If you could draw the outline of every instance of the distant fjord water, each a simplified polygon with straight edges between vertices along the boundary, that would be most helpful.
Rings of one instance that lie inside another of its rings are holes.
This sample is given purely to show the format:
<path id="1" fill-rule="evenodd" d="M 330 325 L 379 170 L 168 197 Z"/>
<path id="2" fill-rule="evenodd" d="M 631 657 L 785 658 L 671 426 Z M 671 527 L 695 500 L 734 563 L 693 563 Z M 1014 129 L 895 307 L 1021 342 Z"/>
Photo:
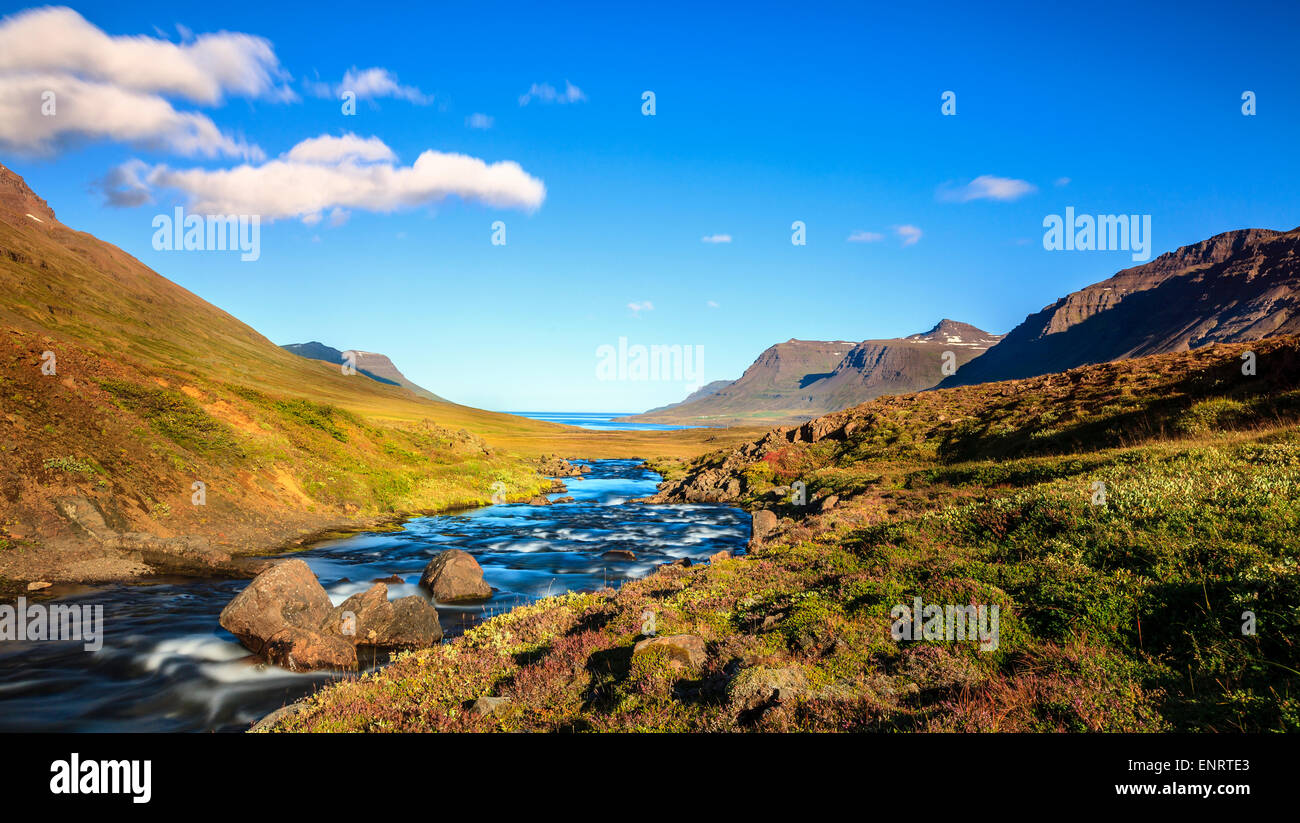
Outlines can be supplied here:
<path id="1" fill-rule="evenodd" d="M 634 413 L 592 413 L 570 412 L 537 412 L 513 411 L 508 413 L 527 418 L 597 430 L 675 430 L 700 427 L 651 423 L 614 422 L 616 418 L 624 417 Z"/>

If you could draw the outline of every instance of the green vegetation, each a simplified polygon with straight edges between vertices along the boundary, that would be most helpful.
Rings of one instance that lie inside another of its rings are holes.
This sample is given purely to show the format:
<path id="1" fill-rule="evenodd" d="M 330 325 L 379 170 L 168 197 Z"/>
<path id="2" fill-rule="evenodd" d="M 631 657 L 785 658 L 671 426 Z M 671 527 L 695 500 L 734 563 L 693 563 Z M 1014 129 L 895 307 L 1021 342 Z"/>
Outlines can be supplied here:
<path id="1" fill-rule="evenodd" d="M 122 407 L 136 413 L 150 424 L 156 432 L 190 451 L 233 459 L 241 458 L 244 454 L 230 429 L 202 410 L 194 401 L 177 391 L 121 380 L 106 379 L 98 381 L 100 387 L 112 394 Z"/>
<path id="2" fill-rule="evenodd" d="M 1207 349 L 1028 380 L 874 401 L 839 417 L 853 427 L 815 442 L 777 437 L 758 450 L 714 452 L 688 464 L 654 461 L 671 479 L 689 482 L 693 472 L 724 470 L 742 481 L 738 504 L 787 516 L 776 536 L 746 556 L 688 568 L 666 567 L 617 591 L 552 598 L 503 615 L 440 647 L 402 655 L 386 670 L 326 688 L 278 726 L 282 730 L 1045 731 L 1300 731 L 1300 433 L 1294 400 L 1295 368 L 1278 369 L 1255 384 L 1232 379 L 1238 346 Z M 894 607 L 922 602 L 999 607 L 998 648 L 982 652 L 976 640 L 896 641 L 891 634 Z M 633 654 L 646 610 L 656 612 L 658 635 L 693 634 L 703 639 L 709 659 L 699 670 L 676 665 L 662 652 Z M 1262 362 L 1294 364 L 1300 343 L 1291 338 L 1253 345 Z M 788 483 L 803 479 L 814 504 L 832 492 L 842 499 L 831 509 L 790 506 Z M 488 695 L 512 698 L 505 708 L 487 716 L 467 709 L 471 700 Z"/>
<path id="3" fill-rule="evenodd" d="M 88 474 L 96 471 L 96 467 L 88 462 L 72 456 L 53 458 L 45 460 L 42 466 L 46 469 L 57 470 L 74 474 Z"/>

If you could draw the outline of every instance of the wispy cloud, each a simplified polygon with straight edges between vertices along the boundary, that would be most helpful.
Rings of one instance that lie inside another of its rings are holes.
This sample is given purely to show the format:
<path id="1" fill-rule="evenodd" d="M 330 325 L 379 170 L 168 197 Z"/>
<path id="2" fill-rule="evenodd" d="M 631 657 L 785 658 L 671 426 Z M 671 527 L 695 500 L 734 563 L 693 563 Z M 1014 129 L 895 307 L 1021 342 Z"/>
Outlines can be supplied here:
<path id="1" fill-rule="evenodd" d="M 494 122 L 494 118 L 482 113 L 475 113 L 467 117 L 465 121 L 466 126 L 470 128 L 484 130 L 492 128 Z"/>
<path id="2" fill-rule="evenodd" d="M 902 239 L 902 245 L 905 246 L 915 245 L 922 238 L 922 230 L 914 225 L 905 224 L 895 227 L 896 234 Z"/>
<path id="3" fill-rule="evenodd" d="M 414 86 L 402 85 L 395 74 L 385 68 L 375 67 L 360 70 L 354 67 L 346 71 L 340 83 L 332 84 L 319 81 L 307 81 L 304 85 L 311 94 L 320 97 L 340 97 L 346 92 L 351 92 L 359 99 L 368 99 L 391 98 L 404 100 L 419 105 L 428 105 L 435 99 Z"/>
<path id="4" fill-rule="evenodd" d="M 711 244 L 726 244 L 732 242 L 732 236 L 728 234 L 714 234 L 701 237 L 701 242 Z"/>
<path id="5" fill-rule="evenodd" d="M 579 88 L 566 80 L 564 92 L 559 91 L 553 86 L 548 83 L 533 83 L 528 92 L 519 96 L 519 106 L 526 106 L 531 102 L 566 104 L 586 101 L 587 97 Z"/>
<path id="6" fill-rule="evenodd" d="M 967 202 L 978 200 L 1013 201 L 1037 191 L 1037 187 L 1027 181 L 990 175 L 982 175 L 975 178 L 968 184 L 955 186 L 950 184 L 939 187 L 938 199 L 950 202 Z"/>
<path id="7" fill-rule="evenodd" d="M 642 302 L 629 302 L 626 307 L 632 312 L 634 316 L 639 316 L 640 312 L 645 311 L 652 311 L 654 307 L 651 301 L 644 301 Z"/>
<path id="8" fill-rule="evenodd" d="M 332 221 L 343 220 L 351 209 L 385 213 L 428 204 L 453 196 L 501 208 L 538 209 L 546 197 L 545 185 L 512 161 L 486 162 L 473 156 L 426 150 L 409 166 L 400 165 L 391 149 L 378 139 L 347 134 L 339 137 L 326 135 L 302 141 L 280 157 L 258 165 L 246 164 L 226 169 L 173 169 L 166 165 L 133 169 L 134 179 L 151 188 L 171 189 L 185 194 L 194 210 L 222 214 L 257 214 L 267 221 L 296 217 L 307 223 L 319 222 L 327 212 Z"/>
<path id="9" fill-rule="evenodd" d="M 868 231 L 857 230 L 852 232 L 846 239 L 847 242 L 854 243 L 871 243 L 878 242 L 884 239 L 884 235 L 880 233 Z"/>
<path id="10" fill-rule="evenodd" d="M 1067 177 L 1061 177 L 1054 180 L 1054 185 L 1058 187 L 1063 187 L 1069 185 L 1071 182 L 1071 178 Z"/>
<path id="11" fill-rule="evenodd" d="M 719 308 L 719 302 L 712 300 L 708 300 L 706 303 L 706 307 L 713 309 Z"/>
<path id="12" fill-rule="evenodd" d="M 49 153 L 76 139 L 115 140 L 189 156 L 263 158 L 261 149 L 223 131 L 205 114 L 178 110 L 168 98 L 179 98 L 205 105 L 218 105 L 231 95 L 285 102 L 297 98 L 286 84 L 288 77 L 268 40 L 250 35 L 227 32 L 190 37 L 180 44 L 149 36 L 109 36 L 70 8 L 45 7 L 13 14 L 0 21 L 0 146 L 32 154 Z"/>

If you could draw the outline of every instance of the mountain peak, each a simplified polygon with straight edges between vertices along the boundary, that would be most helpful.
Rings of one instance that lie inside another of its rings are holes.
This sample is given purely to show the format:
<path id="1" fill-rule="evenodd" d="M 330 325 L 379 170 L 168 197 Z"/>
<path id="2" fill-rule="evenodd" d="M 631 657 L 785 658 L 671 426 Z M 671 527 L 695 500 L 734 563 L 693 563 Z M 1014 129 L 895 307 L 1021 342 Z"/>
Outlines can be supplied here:
<path id="1" fill-rule="evenodd" d="M 22 221 L 48 225 L 58 222 L 53 211 L 44 200 L 33 192 L 22 176 L 0 163 L 0 215 L 12 223 L 21 224 Z"/>
<path id="2" fill-rule="evenodd" d="M 958 345 L 986 347 L 997 342 L 1002 336 L 989 333 L 969 324 L 945 318 L 927 332 L 910 336 L 904 339 L 915 342 L 935 342 L 950 345 Z"/>

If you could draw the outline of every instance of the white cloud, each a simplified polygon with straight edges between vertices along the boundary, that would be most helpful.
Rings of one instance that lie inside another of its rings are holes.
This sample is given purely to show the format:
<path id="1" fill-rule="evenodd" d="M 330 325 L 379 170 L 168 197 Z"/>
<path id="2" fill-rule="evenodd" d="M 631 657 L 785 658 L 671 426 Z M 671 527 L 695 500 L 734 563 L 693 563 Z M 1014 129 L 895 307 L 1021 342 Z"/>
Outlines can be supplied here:
<path id="1" fill-rule="evenodd" d="M 395 162 L 397 158 L 394 152 L 377 137 L 361 138 L 354 134 L 349 133 L 339 137 L 326 135 L 301 141 L 283 156 L 287 161 L 301 163 L 334 163 L 351 160 L 361 162 Z"/>
<path id="2" fill-rule="evenodd" d="M 705 302 L 707 307 L 713 309 L 719 308 L 719 303 L 713 300 L 709 300 Z"/>
<path id="3" fill-rule="evenodd" d="M 409 166 L 399 165 L 391 149 L 376 138 L 363 138 L 349 134 L 339 137 L 323 136 L 303 141 L 280 157 L 259 165 L 245 164 L 230 169 L 174 169 L 164 165 L 153 166 L 143 178 L 150 187 L 172 189 L 185 193 L 194 211 L 221 214 L 257 214 L 267 221 L 296 217 L 307 223 L 318 222 L 327 211 L 332 222 L 344 220 L 351 209 L 385 213 L 427 204 L 452 196 L 501 208 L 538 209 L 546 197 L 544 182 L 529 175 L 514 161 L 488 162 L 466 155 L 426 150 Z"/>
<path id="4" fill-rule="evenodd" d="M 1058 187 L 1063 187 L 1069 185 L 1072 179 L 1068 177 L 1061 177 L 1056 179 L 1054 184 Z"/>
<path id="5" fill-rule="evenodd" d="M 895 227 L 895 231 L 902 240 L 902 245 L 907 246 L 916 244 L 922 238 L 922 230 L 915 226 L 906 224 Z"/>
<path id="6" fill-rule="evenodd" d="M 224 134 L 211 119 L 200 113 L 178 111 L 162 97 L 68 75 L 42 74 L 7 75 L 0 73 L 0 144 L 18 151 L 36 154 L 48 153 L 74 139 L 102 139 L 131 143 L 151 149 L 167 150 L 181 155 L 210 157 L 225 156 L 258 160 L 265 157 L 261 150 L 239 138 Z M 52 92 L 53 115 L 47 115 L 41 111 L 48 92 Z"/>
<path id="7" fill-rule="evenodd" d="M 115 140 L 189 156 L 263 158 L 261 151 L 240 138 L 226 134 L 205 114 L 177 110 L 168 98 L 179 98 L 214 106 L 230 95 L 286 101 L 295 97 L 284 83 L 288 78 L 268 40 L 250 35 L 226 32 L 190 37 L 182 45 L 150 36 L 109 36 L 71 9 L 46 7 L 17 13 L 0 20 L 0 146 L 25 153 L 45 154 L 77 139 Z"/>
<path id="8" fill-rule="evenodd" d="M 548 83 L 532 84 L 529 91 L 519 97 L 519 106 L 525 106 L 534 100 L 543 103 L 550 103 L 567 104 L 585 101 L 587 98 L 581 90 L 570 82 L 566 81 L 564 91 L 560 92 Z"/>
<path id="9" fill-rule="evenodd" d="M 859 230 L 853 232 L 846 238 L 847 242 L 856 243 L 869 243 L 878 242 L 884 239 L 884 235 L 876 232 L 864 231 Z"/>
<path id="10" fill-rule="evenodd" d="M 984 199 L 1000 201 L 1012 201 L 1037 191 L 1036 186 L 1023 180 L 999 177 L 991 175 L 980 175 L 966 185 L 941 187 L 938 193 L 939 199 L 954 202 L 967 202 Z"/>
<path id="11" fill-rule="evenodd" d="M 287 78 L 269 41 L 252 35 L 227 32 L 201 35 L 184 45 L 146 36 L 109 36 L 69 8 L 44 7 L 21 12 L 0 20 L 0 74 L 25 73 L 64 73 L 139 92 L 179 96 L 205 104 L 219 104 L 227 94 L 256 98 L 293 99 L 293 94 L 283 83 Z"/>
<path id="12" fill-rule="evenodd" d="M 493 126 L 494 118 L 485 114 L 479 113 L 475 113 L 466 118 L 465 122 L 467 127 L 474 129 L 480 129 L 484 130 L 489 129 Z"/>
<path id="13" fill-rule="evenodd" d="M 347 71 L 341 81 L 334 85 L 318 81 L 308 81 L 304 84 L 310 93 L 319 97 L 340 97 L 346 92 L 352 92 L 359 99 L 395 98 L 404 100 L 419 105 L 427 105 L 433 102 L 433 96 L 426 94 L 414 86 L 405 86 L 400 84 L 396 75 L 384 68 L 374 67 L 362 70 L 353 67 Z"/>
<path id="14" fill-rule="evenodd" d="M 732 236 L 728 234 L 714 234 L 712 235 L 707 235 L 701 238 L 701 242 L 712 244 L 726 244 L 732 242 Z"/>
<path id="15" fill-rule="evenodd" d="M 640 311 L 650 311 L 654 309 L 652 302 L 648 301 L 642 302 L 631 302 L 627 304 L 627 308 L 635 315 L 639 315 Z"/>

